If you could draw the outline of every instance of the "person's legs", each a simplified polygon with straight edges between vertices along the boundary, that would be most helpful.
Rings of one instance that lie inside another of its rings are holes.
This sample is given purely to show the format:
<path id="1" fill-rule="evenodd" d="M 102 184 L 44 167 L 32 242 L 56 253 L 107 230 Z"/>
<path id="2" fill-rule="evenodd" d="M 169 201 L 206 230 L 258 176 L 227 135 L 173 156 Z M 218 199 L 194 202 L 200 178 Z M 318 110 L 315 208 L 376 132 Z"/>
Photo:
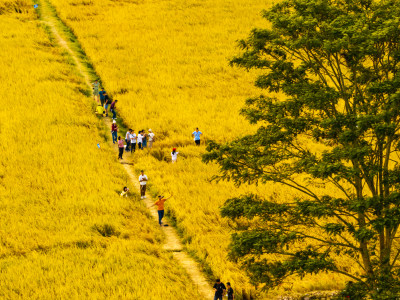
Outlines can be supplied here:
<path id="1" fill-rule="evenodd" d="M 143 196 L 145 199 L 146 188 L 146 184 L 142 186 L 143 188 Z"/>
<path id="2" fill-rule="evenodd" d="M 126 151 L 129 151 L 130 149 L 130 140 L 126 140 L 127 145 L 126 146 Z"/>
<path id="3" fill-rule="evenodd" d="M 159 222 L 160 226 L 162 223 L 162 219 L 164 215 L 164 210 L 158 210 Z"/>
<path id="4" fill-rule="evenodd" d="M 135 152 L 136 144 L 137 143 L 131 143 L 131 154 L 133 150 L 134 153 Z"/>
<path id="5" fill-rule="evenodd" d="M 140 189 L 141 197 L 144 197 L 145 195 L 146 185 L 140 185 Z"/>
<path id="6" fill-rule="evenodd" d="M 122 159 L 123 152 L 124 148 L 119 148 L 119 157 L 118 158 Z"/>
<path id="7" fill-rule="evenodd" d="M 112 132 L 112 137 L 113 143 L 116 143 L 117 141 L 117 132 L 115 131 Z"/>
<path id="8" fill-rule="evenodd" d="M 149 141 L 148 144 L 148 148 L 152 148 L 153 144 L 153 141 Z"/>
<path id="9" fill-rule="evenodd" d="M 112 109 L 113 117 L 113 119 L 116 119 L 116 110 L 114 109 Z"/>
<path id="10" fill-rule="evenodd" d="M 197 146 L 201 145 L 200 144 L 200 140 L 195 140 L 196 147 Z"/>
<path id="11" fill-rule="evenodd" d="M 143 150 L 142 145 L 143 144 L 139 142 L 138 145 L 138 149 Z"/>

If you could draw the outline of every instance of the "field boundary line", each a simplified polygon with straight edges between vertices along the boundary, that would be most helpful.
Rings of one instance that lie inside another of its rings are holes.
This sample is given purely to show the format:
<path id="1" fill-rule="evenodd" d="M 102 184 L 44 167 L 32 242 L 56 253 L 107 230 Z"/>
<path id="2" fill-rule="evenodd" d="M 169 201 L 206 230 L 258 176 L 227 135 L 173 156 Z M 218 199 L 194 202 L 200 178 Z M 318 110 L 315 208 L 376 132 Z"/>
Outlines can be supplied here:
<path id="1" fill-rule="evenodd" d="M 181 241 L 174 227 L 170 226 L 164 227 L 160 227 L 165 236 L 165 242 L 163 246 L 163 251 L 171 252 L 174 259 L 180 263 L 180 264 L 190 277 L 197 289 L 199 294 L 206 299 L 212 299 L 213 292 L 203 273 L 200 270 L 199 264 L 189 255 L 185 252 Z M 66 24 L 61 20 L 52 4 L 49 0 L 38 0 L 40 22 L 45 25 L 54 39 L 69 55 L 72 59 L 79 73 L 83 78 L 87 86 L 92 89 L 90 71 L 84 65 L 80 59 L 79 54 L 70 47 L 66 37 L 60 34 L 58 27 L 68 28 L 70 32 L 68 34 L 74 36 L 72 32 Z M 138 176 L 136 176 L 128 163 L 121 162 L 133 186 L 139 191 L 139 187 Z M 151 208 L 155 200 L 150 197 L 143 199 L 145 206 L 149 209 L 151 217 L 158 223 L 158 214 L 156 208 Z M 109 118 L 104 118 L 104 126 L 109 129 L 111 128 L 111 122 Z M 116 155 L 119 150 L 115 143 L 113 148 Z M 81 58 L 86 58 L 85 54 L 80 54 Z M 78 46 L 80 46 L 78 41 L 74 41 Z"/>

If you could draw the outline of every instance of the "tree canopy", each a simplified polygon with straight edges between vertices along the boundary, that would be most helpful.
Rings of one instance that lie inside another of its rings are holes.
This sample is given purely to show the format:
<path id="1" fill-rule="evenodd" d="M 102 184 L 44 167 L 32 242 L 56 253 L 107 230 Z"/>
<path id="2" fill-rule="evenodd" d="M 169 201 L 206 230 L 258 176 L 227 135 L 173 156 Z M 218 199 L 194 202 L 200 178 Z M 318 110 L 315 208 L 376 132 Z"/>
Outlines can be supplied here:
<path id="1" fill-rule="evenodd" d="M 288 186 L 301 195 L 283 201 L 273 197 L 249 194 L 227 200 L 221 211 L 223 216 L 243 221 L 232 238 L 231 257 L 243 263 L 254 281 L 270 288 L 277 286 L 288 276 L 322 272 L 336 272 L 347 276 L 351 281 L 345 292 L 355 298 L 369 296 L 380 300 L 399 292 L 399 257 L 400 253 L 398 228 L 400 224 L 400 170 L 399 166 L 400 134 L 400 76 L 399 72 L 400 50 L 400 0 L 373 1 L 369 0 L 284 0 L 262 14 L 268 22 L 267 28 L 252 30 L 248 38 L 239 42 L 242 53 L 231 60 L 231 64 L 248 69 L 262 69 L 262 74 L 255 80 L 255 85 L 264 91 L 261 95 L 248 99 L 241 112 L 251 123 L 259 125 L 256 132 L 225 144 L 210 142 L 203 157 L 204 162 L 216 162 L 220 167 L 219 179 L 231 180 L 238 184 L 265 184 L 273 182 Z M 361 271 L 357 273 L 342 267 L 340 262 L 343 257 L 353 260 Z M 314 188 L 313 184 L 323 184 L 336 187 L 335 193 L 322 192 Z"/>

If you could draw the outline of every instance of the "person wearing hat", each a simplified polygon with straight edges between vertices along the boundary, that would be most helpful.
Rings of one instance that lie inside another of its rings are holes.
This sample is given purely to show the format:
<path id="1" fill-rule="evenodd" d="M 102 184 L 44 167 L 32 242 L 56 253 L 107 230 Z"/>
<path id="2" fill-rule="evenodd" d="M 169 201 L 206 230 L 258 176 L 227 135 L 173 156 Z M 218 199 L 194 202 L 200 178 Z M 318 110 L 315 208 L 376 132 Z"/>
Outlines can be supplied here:
<path id="1" fill-rule="evenodd" d="M 159 225 L 162 226 L 162 219 L 164 215 L 164 204 L 166 200 L 172 197 L 172 194 L 170 197 L 166 198 L 163 197 L 165 196 L 158 196 L 158 200 L 151 206 L 157 206 L 158 213 L 159 219 Z"/>
<path id="2" fill-rule="evenodd" d="M 141 175 L 139 176 L 140 190 L 141 195 L 141 199 L 145 199 L 146 186 L 148 179 L 147 175 L 144 174 L 144 170 L 141 170 Z"/>
<path id="3" fill-rule="evenodd" d="M 153 143 L 155 140 L 155 135 L 152 131 L 151 129 L 147 130 L 149 131 L 148 136 L 148 148 L 151 149 L 153 145 Z"/>
<path id="4" fill-rule="evenodd" d="M 176 148 L 173 148 L 171 154 L 172 159 L 172 163 L 175 163 L 177 160 L 177 155 L 180 153 L 176 151 Z"/>
<path id="5" fill-rule="evenodd" d="M 117 141 L 117 134 L 118 128 L 115 120 L 114 119 L 112 125 L 111 129 L 112 137 L 113 144 L 115 144 Z"/>

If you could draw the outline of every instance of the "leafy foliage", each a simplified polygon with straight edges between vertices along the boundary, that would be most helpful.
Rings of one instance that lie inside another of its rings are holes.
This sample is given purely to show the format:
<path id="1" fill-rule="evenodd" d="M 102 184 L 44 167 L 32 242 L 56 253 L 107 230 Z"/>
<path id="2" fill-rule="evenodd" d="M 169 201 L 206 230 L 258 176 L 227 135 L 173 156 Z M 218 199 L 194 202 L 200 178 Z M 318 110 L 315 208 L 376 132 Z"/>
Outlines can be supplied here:
<path id="1" fill-rule="evenodd" d="M 400 253 L 396 239 L 400 222 L 398 153 L 400 141 L 399 129 L 400 79 L 399 73 L 400 45 L 398 39 L 400 32 L 399 1 L 392 0 L 380 1 L 356 0 L 334 1 L 306 0 L 285 0 L 262 14 L 270 23 L 270 29 L 254 29 L 247 40 L 239 41 L 243 52 L 230 63 L 248 69 L 261 69 L 265 72 L 257 78 L 255 85 L 266 91 L 265 95 L 248 99 L 241 112 L 251 123 L 260 125 L 257 132 L 226 144 L 210 142 L 203 158 L 205 162 L 218 162 L 221 171 L 219 178 L 233 181 L 237 184 L 276 182 L 290 187 L 303 196 L 279 203 L 273 199 L 263 199 L 255 195 L 247 195 L 228 200 L 222 210 L 222 215 L 235 220 L 248 219 L 248 226 L 233 235 L 231 257 L 244 263 L 256 283 L 263 283 L 268 288 L 279 285 L 287 276 L 323 272 L 338 272 L 352 279 L 352 289 L 378 299 L 384 290 L 387 295 L 396 293 L 399 282 L 397 260 Z M 352 258 L 362 271 L 360 275 L 339 267 L 337 256 Z M 318 192 L 312 184 L 334 185 L 337 191 L 333 194 Z"/>

